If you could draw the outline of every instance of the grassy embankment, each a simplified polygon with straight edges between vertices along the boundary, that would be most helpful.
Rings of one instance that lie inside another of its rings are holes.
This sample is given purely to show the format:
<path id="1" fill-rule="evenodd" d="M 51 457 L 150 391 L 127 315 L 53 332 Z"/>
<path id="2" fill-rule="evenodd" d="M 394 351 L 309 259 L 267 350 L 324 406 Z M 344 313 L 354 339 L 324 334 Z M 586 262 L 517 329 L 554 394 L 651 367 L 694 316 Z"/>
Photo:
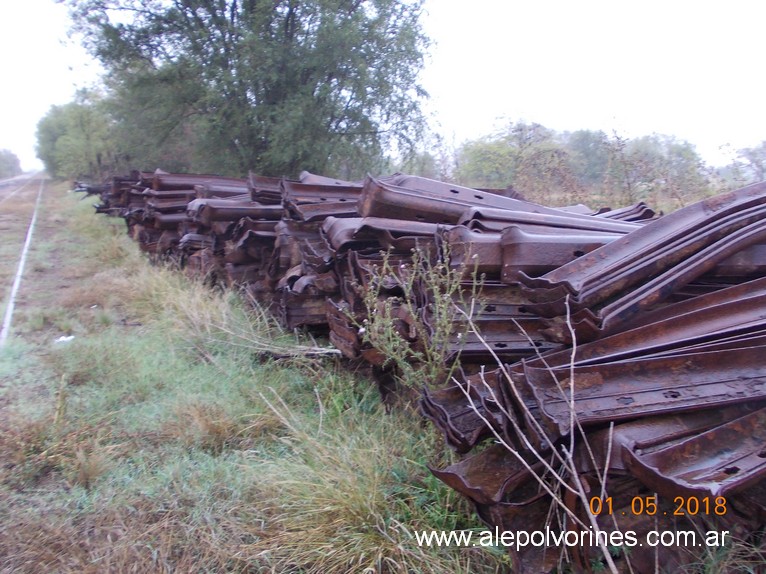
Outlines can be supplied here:
<path id="1" fill-rule="evenodd" d="M 404 407 L 386 415 L 373 383 L 335 357 L 305 359 L 295 348 L 306 343 L 280 331 L 265 315 L 251 312 L 233 293 L 216 293 L 171 271 L 150 265 L 126 236 L 122 222 L 94 215 L 90 204 L 57 185 L 46 191 L 41 221 L 22 288 L 24 298 L 14 321 L 16 335 L 0 353 L 0 572 L 495 572 L 507 567 L 505 554 L 478 549 L 430 549 L 418 547 L 412 533 L 417 529 L 479 528 L 465 502 L 429 474 L 427 465 L 443 465 L 443 445 L 430 426 Z M 291 349 L 292 358 L 274 359 L 252 350 L 261 346 Z M 61 335 L 75 335 L 70 342 L 55 342 Z"/>
<path id="2" fill-rule="evenodd" d="M 419 529 L 481 528 L 462 499 L 430 475 L 426 465 L 443 466 L 444 445 L 432 428 L 404 406 L 387 415 L 373 383 L 336 357 L 305 358 L 300 346 L 312 343 L 281 332 L 266 315 L 253 312 L 232 293 L 216 293 L 171 271 L 150 265 L 125 234 L 123 222 L 94 215 L 91 206 L 58 185 L 46 193 L 14 321 L 16 335 L 0 353 L 0 572 L 434 572 L 494 572 L 507 570 L 508 561 L 502 550 L 418 548 L 412 532 Z M 764 555 L 749 546 L 739 544 L 707 557 L 693 572 L 760 572 Z M 12 259 L 22 224 L 0 228 L 3 261 Z M 271 348 L 293 358 L 275 360 L 262 350 Z M 63 335 L 75 335 L 70 343 L 54 342 Z M 2 267 L 0 277 L 12 274 Z"/>

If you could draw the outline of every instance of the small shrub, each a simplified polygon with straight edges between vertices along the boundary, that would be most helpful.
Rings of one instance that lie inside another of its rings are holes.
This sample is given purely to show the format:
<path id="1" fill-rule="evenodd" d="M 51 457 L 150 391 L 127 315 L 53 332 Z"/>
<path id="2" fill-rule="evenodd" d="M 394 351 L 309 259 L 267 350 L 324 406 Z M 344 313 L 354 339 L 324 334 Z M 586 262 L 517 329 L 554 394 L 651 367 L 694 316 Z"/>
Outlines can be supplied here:
<path id="1" fill-rule="evenodd" d="M 373 275 L 363 296 L 365 311 L 363 320 L 348 314 L 359 330 L 363 344 L 375 349 L 382 359 L 382 369 L 393 369 L 402 385 L 414 389 L 441 385 L 450 378 L 457 366 L 457 354 L 451 356 L 451 341 L 458 315 L 456 303 L 465 303 L 476 298 L 481 285 L 474 273 L 468 273 L 464 267 L 449 268 L 449 251 L 444 251 L 439 258 L 432 257 L 426 250 L 413 249 L 411 264 L 394 264 L 390 252 L 384 252 L 381 264 L 373 268 Z M 472 276 L 471 291 L 466 294 L 463 290 L 463 278 L 467 275 Z M 429 318 L 427 327 L 420 310 L 425 303 Z"/>

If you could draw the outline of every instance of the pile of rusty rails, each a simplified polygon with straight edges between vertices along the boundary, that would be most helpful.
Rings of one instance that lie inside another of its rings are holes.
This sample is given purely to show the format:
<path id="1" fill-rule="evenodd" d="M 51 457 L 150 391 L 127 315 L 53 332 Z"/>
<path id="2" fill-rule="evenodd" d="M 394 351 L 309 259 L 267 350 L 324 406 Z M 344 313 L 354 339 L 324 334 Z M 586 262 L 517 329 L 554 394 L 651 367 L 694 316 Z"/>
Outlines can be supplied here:
<path id="1" fill-rule="evenodd" d="M 297 180 L 250 175 L 246 180 L 159 172 L 137 172 L 82 191 L 100 195 L 99 212 L 122 217 L 143 251 L 177 261 L 184 269 L 246 290 L 252 300 L 270 308 L 285 328 L 322 331 L 345 356 L 386 370 L 389 358 L 365 334 L 366 319 L 385 308 L 400 336 L 416 349 L 432 344 L 439 291 L 417 274 L 416 265 L 442 265 L 459 283 L 448 295 L 454 312 L 446 342 L 448 361 L 457 360 L 457 372 L 422 389 L 420 408 L 460 456 L 457 463 L 431 472 L 473 503 L 480 518 L 498 532 L 555 533 L 565 542 L 508 546 L 518 572 L 549 572 L 565 561 L 585 572 L 603 559 L 619 571 L 654 572 L 659 562 L 668 570 L 697 559 L 707 530 L 760 544 L 766 513 L 766 183 L 753 185 L 660 216 L 643 203 L 619 209 L 590 209 L 585 206 L 546 207 L 491 190 L 482 190 L 401 174 L 350 183 L 304 172 Z M 696 531 L 697 544 L 651 545 L 650 533 Z M 603 558 L 605 546 L 623 548 L 616 558 Z"/>

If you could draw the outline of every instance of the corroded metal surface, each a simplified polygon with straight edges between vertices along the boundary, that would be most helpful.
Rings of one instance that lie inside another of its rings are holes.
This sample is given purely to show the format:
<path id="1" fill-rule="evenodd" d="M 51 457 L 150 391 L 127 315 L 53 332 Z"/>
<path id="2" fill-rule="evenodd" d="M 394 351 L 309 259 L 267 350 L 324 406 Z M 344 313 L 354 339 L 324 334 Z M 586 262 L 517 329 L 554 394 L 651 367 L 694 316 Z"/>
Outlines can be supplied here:
<path id="1" fill-rule="evenodd" d="M 473 502 L 479 517 L 492 527 L 521 530 L 541 529 L 555 517 L 557 527 L 579 531 L 588 528 L 587 496 L 608 492 L 617 508 L 628 509 L 638 492 L 666 496 L 726 497 L 730 513 L 705 518 L 746 535 L 765 527 L 766 502 L 766 182 L 702 201 L 663 217 L 643 203 L 615 209 L 574 206 L 556 209 L 505 196 L 496 190 L 479 190 L 402 174 L 350 182 L 304 172 L 296 181 L 249 174 L 247 181 L 203 175 L 167 174 L 158 170 L 116 177 L 100 186 L 80 186 L 80 191 L 101 196 L 98 212 L 125 218 L 129 232 L 146 252 L 174 258 L 188 271 L 245 288 L 255 302 L 270 308 L 285 327 L 324 332 L 345 357 L 390 370 L 389 358 L 364 335 L 370 314 L 391 316 L 392 330 L 415 352 L 437 343 L 436 305 L 445 304 L 423 278 L 416 279 L 418 265 L 456 274 L 460 283 L 445 299 L 454 311 L 447 338 L 438 338 L 448 358 L 459 362 L 458 375 L 424 388 L 419 408 L 463 459 L 433 474 Z M 666 516 L 654 519 L 626 512 L 619 521 L 598 515 L 594 521 L 603 529 L 631 528 L 638 532 L 679 526 Z M 510 554 L 520 571 L 548 571 L 557 564 L 559 553 L 530 548 Z M 637 549 L 628 558 L 633 572 L 652 572 L 658 556 Z M 599 558 L 593 548 L 577 547 L 568 559 L 582 570 Z M 678 548 L 663 548 L 662 561 L 677 568 L 687 560 Z M 576 494 L 578 484 L 588 493 L 585 500 Z M 691 525 L 693 517 L 683 516 L 679 523 Z"/>

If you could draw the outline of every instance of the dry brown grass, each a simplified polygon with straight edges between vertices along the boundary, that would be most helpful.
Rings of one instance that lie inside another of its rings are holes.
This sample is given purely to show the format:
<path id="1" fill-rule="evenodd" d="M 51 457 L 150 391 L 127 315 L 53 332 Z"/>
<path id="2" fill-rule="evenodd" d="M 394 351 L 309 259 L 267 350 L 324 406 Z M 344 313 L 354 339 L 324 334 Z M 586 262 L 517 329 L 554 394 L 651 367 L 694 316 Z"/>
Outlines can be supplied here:
<path id="1" fill-rule="evenodd" d="M 219 454 L 227 449 L 247 450 L 256 446 L 260 442 L 284 433 L 284 425 L 278 417 L 270 413 L 266 413 L 234 419 L 224 408 L 218 405 L 196 401 L 177 405 L 174 410 L 173 417 L 163 425 L 161 433 L 169 439 L 178 441 L 188 447 L 193 447 L 214 454 Z"/>
<path id="2" fill-rule="evenodd" d="M 158 508 L 154 501 L 140 498 L 131 501 L 129 508 L 103 508 L 83 516 L 68 514 L 65 508 L 55 512 L 28 512 L 17 516 L 13 529 L 4 529 L 0 534 L 0 550 L 4 557 L 0 565 L 3 572 L 38 574 L 42 572 L 101 574 L 203 572 L 222 572 L 245 571 L 245 563 L 237 558 L 238 548 L 235 535 L 230 538 L 222 536 L 228 526 L 225 517 L 216 525 L 193 524 L 187 509 L 170 506 Z M 240 531 L 239 536 L 248 537 L 247 531 Z"/>
<path id="3" fill-rule="evenodd" d="M 16 363 L 7 378 L 20 381 L 0 398 L 0 573 L 247 572 L 343 573 L 351 571 L 432 573 L 501 571 L 505 560 L 478 549 L 434 549 L 418 547 L 411 533 L 416 528 L 454 528 L 468 512 L 466 504 L 429 474 L 425 464 L 436 464 L 434 436 L 411 414 L 385 414 L 371 382 L 344 372 L 334 357 L 316 359 L 322 347 L 279 331 L 265 314 L 250 311 L 232 294 L 216 294 L 165 269 L 125 254 L 118 227 L 99 230 L 103 217 L 85 225 L 80 213 L 47 240 L 62 261 L 71 256 L 79 276 L 89 268 L 92 273 L 77 281 L 46 266 L 51 283 L 40 286 L 36 307 L 26 310 L 45 330 L 75 325 L 78 336 L 67 346 L 55 347 L 42 336 L 26 341 L 25 353 L 8 358 Z M 93 305 L 122 319 L 99 327 Z"/>
<path id="4" fill-rule="evenodd" d="M 60 429 L 53 416 L 30 420 L 6 413 L 7 418 L 0 429 L 0 458 L 5 462 L 0 473 L 0 483 L 22 490 L 32 485 L 40 484 L 55 475 L 55 479 L 68 487 L 78 485 L 88 489 L 96 479 L 107 471 L 110 459 L 120 450 L 120 445 L 100 446 L 99 437 L 104 434 L 105 426 L 85 426 L 73 429 Z"/>
<path id="5" fill-rule="evenodd" d="M 2 216 L 0 219 L 0 223 L 12 227 L 19 225 L 27 227 L 34 211 L 35 196 L 28 201 L 24 198 L 16 198 L 16 201 L 7 201 L 1 204 Z"/>
<path id="6" fill-rule="evenodd" d="M 124 273 L 114 270 L 105 270 L 95 274 L 92 281 L 72 285 L 61 298 L 60 303 L 67 308 L 89 307 L 93 305 L 98 305 L 105 307 L 122 300 L 131 293 L 131 287 Z"/>

